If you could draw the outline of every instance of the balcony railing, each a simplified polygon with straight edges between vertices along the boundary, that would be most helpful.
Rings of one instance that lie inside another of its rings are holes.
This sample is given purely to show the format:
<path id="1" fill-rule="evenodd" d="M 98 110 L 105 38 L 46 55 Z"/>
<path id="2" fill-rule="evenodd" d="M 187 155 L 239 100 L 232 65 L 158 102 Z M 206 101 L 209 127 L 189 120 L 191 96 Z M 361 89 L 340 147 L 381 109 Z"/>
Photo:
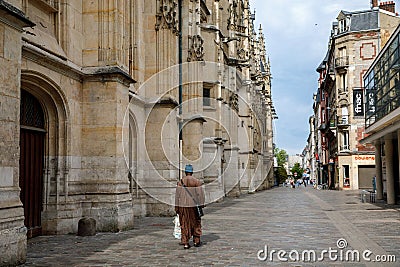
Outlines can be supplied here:
<path id="1" fill-rule="evenodd" d="M 343 116 L 338 116 L 337 121 L 337 126 L 340 127 L 345 127 L 350 125 L 349 120 L 349 115 L 341 115 Z"/>
<path id="2" fill-rule="evenodd" d="M 373 90 L 366 90 L 366 115 L 365 117 L 366 127 L 368 127 L 377 121 L 383 118 L 393 111 L 400 107 L 400 82 L 394 86 L 388 91 L 384 91 L 384 89 L 379 87 L 375 86 Z"/>
<path id="3" fill-rule="evenodd" d="M 341 68 L 349 66 L 349 57 L 347 56 L 343 56 L 345 57 L 339 57 L 335 59 L 335 68 Z"/>

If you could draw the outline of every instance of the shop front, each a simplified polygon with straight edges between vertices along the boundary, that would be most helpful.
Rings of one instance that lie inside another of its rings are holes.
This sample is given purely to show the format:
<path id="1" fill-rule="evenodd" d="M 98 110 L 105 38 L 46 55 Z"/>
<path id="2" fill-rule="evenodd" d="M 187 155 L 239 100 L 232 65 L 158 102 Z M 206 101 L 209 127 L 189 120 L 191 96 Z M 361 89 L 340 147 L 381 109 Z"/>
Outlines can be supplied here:
<path id="1" fill-rule="evenodd" d="M 339 156 L 338 159 L 338 166 L 337 164 L 339 179 L 339 189 L 348 190 L 368 189 L 372 189 L 372 180 L 375 175 L 375 155 L 347 155 L 345 156 Z"/>

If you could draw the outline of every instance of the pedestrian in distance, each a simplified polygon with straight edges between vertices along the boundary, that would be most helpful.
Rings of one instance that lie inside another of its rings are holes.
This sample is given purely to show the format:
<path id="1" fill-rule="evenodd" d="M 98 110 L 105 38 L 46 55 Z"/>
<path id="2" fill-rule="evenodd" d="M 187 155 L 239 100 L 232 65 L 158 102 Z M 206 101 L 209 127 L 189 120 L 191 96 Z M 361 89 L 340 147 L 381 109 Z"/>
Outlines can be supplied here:
<path id="1" fill-rule="evenodd" d="M 201 237 L 202 233 L 201 224 L 201 217 L 198 216 L 196 205 L 204 206 L 205 197 L 204 196 L 203 183 L 198 179 L 193 176 L 193 166 L 189 164 L 185 166 L 185 175 L 177 184 L 175 200 L 175 212 L 179 215 L 179 219 L 181 227 L 181 244 L 184 245 L 184 249 L 190 249 L 189 241 L 193 236 L 193 242 L 195 247 L 201 246 Z"/>

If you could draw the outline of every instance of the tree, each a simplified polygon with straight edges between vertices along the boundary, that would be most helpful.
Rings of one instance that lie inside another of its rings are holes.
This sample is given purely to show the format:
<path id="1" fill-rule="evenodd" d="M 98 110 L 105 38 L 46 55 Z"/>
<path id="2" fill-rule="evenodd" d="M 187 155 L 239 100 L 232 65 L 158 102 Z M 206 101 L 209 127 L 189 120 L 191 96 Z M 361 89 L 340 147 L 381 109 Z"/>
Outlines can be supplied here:
<path id="1" fill-rule="evenodd" d="M 296 175 L 295 178 L 301 178 L 304 171 L 301 167 L 300 164 L 301 163 L 295 163 L 291 170 L 292 174 L 295 175 L 293 174 L 297 173 L 297 177 Z"/>
<path id="2" fill-rule="evenodd" d="M 286 151 L 282 149 L 276 148 L 274 148 L 274 153 L 277 160 L 278 167 L 274 169 L 276 170 L 274 172 L 277 182 L 280 184 L 286 181 L 287 177 L 288 177 L 287 174 L 285 167 L 284 167 L 288 159 L 288 155 Z"/>
<path id="3" fill-rule="evenodd" d="M 275 169 L 275 177 L 276 177 L 279 184 L 281 184 L 285 182 L 288 176 L 287 175 L 286 171 L 284 167 L 280 166 Z"/>
<path id="4" fill-rule="evenodd" d="M 275 148 L 274 152 L 275 156 L 277 159 L 277 163 L 279 167 L 284 167 L 285 163 L 287 162 L 288 156 L 287 152 L 283 149 Z"/>

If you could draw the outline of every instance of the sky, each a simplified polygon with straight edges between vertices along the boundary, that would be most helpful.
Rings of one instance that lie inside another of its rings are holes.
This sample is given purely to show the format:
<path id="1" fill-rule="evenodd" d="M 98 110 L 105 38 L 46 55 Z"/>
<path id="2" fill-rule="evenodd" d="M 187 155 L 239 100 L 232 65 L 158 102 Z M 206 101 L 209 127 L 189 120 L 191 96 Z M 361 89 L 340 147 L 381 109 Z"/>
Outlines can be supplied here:
<path id="1" fill-rule="evenodd" d="M 318 74 L 316 70 L 326 55 L 331 28 L 333 23 L 341 10 L 351 11 L 370 10 L 371 0 L 250 0 L 250 6 L 252 11 L 256 10 L 255 22 L 256 30 L 262 25 L 266 44 L 267 54 L 271 62 L 272 84 L 272 92 L 273 102 L 279 119 L 273 121 L 275 123 L 274 142 L 278 148 L 286 150 L 289 155 L 300 154 L 306 145 L 309 132 L 309 118 L 312 114 L 313 96 L 318 87 Z M 399 0 L 395 0 L 396 10 L 400 10 Z"/>

